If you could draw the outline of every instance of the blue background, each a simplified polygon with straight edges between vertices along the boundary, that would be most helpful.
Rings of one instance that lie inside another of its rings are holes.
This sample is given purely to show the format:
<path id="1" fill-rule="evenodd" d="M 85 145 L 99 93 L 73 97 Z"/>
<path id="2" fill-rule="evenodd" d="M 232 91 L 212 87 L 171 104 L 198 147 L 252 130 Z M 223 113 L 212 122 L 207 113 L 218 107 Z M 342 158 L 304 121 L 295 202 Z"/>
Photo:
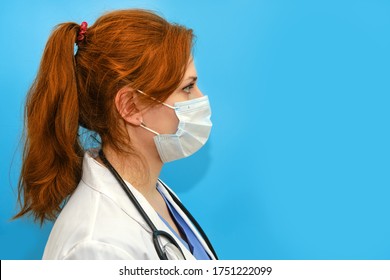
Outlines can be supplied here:
<path id="1" fill-rule="evenodd" d="M 72 1 L 0 1 L 0 95 L 0 157 L 0 259 L 40 259 L 52 224 L 48 223 L 41 228 L 30 219 L 9 220 L 16 211 L 16 187 L 20 163 L 20 139 L 23 123 L 23 101 L 36 73 L 44 46 L 52 28 L 61 21 L 92 22 L 104 12 L 118 8 L 140 7 L 155 10 L 168 19 L 192 27 L 197 35 L 195 55 L 201 89 L 210 97 L 213 113 L 213 128 L 211 137 L 205 148 L 192 157 L 166 165 L 162 177 L 179 195 L 205 229 L 222 259 L 390 259 L 390 171 L 390 135 L 389 131 L 390 109 L 390 2 L 377 0 L 344 0 L 306 1 L 302 0 L 226 1 Z"/>

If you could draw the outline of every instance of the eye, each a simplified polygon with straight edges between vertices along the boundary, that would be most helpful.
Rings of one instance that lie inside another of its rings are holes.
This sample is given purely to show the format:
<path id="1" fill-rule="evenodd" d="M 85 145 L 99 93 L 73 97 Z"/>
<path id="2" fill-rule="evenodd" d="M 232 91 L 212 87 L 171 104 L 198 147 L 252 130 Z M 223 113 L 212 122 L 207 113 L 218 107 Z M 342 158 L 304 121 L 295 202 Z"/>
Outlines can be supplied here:
<path id="1" fill-rule="evenodd" d="M 188 85 L 182 89 L 182 90 L 188 94 L 192 93 L 191 92 L 191 88 L 192 90 L 195 84 L 193 83 L 192 83 Z"/>

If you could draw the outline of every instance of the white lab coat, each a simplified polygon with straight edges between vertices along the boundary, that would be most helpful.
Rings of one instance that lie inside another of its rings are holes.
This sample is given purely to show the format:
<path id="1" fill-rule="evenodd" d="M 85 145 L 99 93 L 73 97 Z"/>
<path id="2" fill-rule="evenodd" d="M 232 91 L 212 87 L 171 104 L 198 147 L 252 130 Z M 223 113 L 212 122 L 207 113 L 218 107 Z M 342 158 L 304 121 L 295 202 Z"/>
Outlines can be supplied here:
<path id="1" fill-rule="evenodd" d="M 84 157 L 82 178 L 77 188 L 61 212 L 54 225 L 45 248 L 43 259 L 159 259 L 152 241 L 152 231 L 109 170 L 94 159 L 87 151 Z M 128 186 L 156 227 L 171 234 L 180 246 L 187 260 L 194 260 L 193 256 L 161 219 L 156 212 L 140 192 L 126 182 Z M 201 236 L 186 216 L 163 187 L 158 186 L 170 202 L 189 225 L 195 233 L 208 254 L 214 259 L 216 259 Z"/>

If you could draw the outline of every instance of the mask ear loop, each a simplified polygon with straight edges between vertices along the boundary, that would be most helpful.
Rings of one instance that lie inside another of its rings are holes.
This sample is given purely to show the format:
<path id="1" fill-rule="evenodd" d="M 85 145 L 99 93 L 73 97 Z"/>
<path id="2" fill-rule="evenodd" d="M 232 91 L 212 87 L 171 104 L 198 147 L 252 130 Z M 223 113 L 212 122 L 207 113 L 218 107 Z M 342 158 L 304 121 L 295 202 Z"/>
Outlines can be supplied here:
<path id="1" fill-rule="evenodd" d="M 145 129 L 156 135 L 161 135 L 159 133 L 153 130 L 148 127 L 142 122 L 141 122 L 140 126 Z"/>
<path id="2" fill-rule="evenodd" d="M 174 110 L 176 109 L 175 107 L 165 103 L 151 96 L 150 96 L 142 91 L 138 89 L 136 91 L 144 95 L 161 104 Z M 141 122 L 140 126 L 143 128 L 156 135 L 160 135 L 159 133 L 151 129 L 144 124 L 146 123 Z"/>
<path id="3" fill-rule="evenodd" d="M 174 110 L 176 109 L 176 107 L 172 106 L 157 99 L 151 96 L 150 96 L 142 91 L 138 89 L 136 91 L 150 98 L 155 101 L 168 107 Z"/>

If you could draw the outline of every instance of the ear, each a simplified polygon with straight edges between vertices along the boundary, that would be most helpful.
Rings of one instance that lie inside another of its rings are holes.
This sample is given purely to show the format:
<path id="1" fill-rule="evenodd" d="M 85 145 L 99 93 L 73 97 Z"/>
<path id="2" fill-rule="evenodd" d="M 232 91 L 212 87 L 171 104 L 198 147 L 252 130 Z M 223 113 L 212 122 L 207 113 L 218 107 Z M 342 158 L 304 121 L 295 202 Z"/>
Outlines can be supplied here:
<path id="1" fill-rule="evenodd" d="M 116 108 L 121 117 L 128 123 L 134 125 L 139 126 L 142 122 L 142 114 L 140 110 L 138 110 L 135 102 L 136 98 L 136 94 L 134 90 L 129 87 L 125 87 L 121 88 L 117 93 L 115 97 L 115 102 Z"/>

